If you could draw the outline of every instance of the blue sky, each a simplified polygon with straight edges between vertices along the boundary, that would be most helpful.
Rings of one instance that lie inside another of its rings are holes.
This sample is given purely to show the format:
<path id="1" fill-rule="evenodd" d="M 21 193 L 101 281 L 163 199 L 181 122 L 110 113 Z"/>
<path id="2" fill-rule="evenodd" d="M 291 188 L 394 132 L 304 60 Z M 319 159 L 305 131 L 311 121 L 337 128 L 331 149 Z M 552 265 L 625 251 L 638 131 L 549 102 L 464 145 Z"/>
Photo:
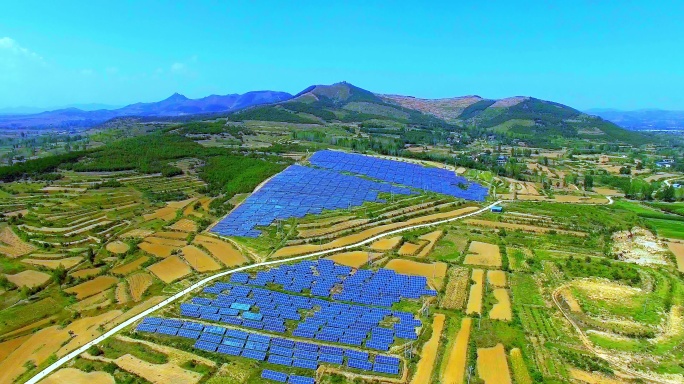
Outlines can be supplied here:
<path id="1" fill-rule="evenodd" d="M 141 101 L 157 101 L 177 91 L 194 98 L 213 94 L 241 93 L 252 90 L 269 89 L 295 93 L 312 84 L 325 84 L 345 80 L 370 91 L 436 98 L 472 94 L 493 98 L 524 94 L 560 102 L 578 108 L 607 107 L 627 109 L 656 108 L 684 110 L 684 1 L 531 1 L 435 2 L 373 1 L 353 2 L 213 1 L 171 2 L 153 1 L 91 1 L 85 2 L 7 1 L 0 16 L 0 108 L 23 106 L 49 107 L 76 103 L 102 103 L 120 105 Z"/>

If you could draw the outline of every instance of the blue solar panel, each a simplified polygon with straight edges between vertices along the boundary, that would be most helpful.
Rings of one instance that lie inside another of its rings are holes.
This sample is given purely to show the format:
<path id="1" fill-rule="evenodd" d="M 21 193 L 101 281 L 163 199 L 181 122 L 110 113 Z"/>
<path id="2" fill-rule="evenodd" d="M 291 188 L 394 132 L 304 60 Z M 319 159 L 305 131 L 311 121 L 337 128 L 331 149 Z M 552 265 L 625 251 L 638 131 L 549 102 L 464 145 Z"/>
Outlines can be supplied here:
<path id="1" fill-rule="evenodd" d="M 162 326 L 158 326 L 156 332 L 162 334 L 175 336 L 177 334 L 178 330 L 178 328 L 168 327 Z"/>
<path id="2" fill-rule="evenodd" d="M 217 349 L 217 352 L 228 355 L 235 356 L 239 356 L 241 353 L 242 349 L 240 348 L 235 347 L 227 345 L 219 345 Z"/>
<path id="3" fill-rule="evenodd" d="M 316 370 L 318 367 L 318 362 L 314 360 L 295 359 L 292 363 L 292 366 L 300 368 Z"/>
<path id="4" fill-rule="evenodd" d="M 286 339 L 278 338 L 272 338 L 271 340 L 271 344 L 274 345 L 287 348 L 293 348 L 295 345 L 294 341 Z"/>
<path id="5" fill-rule="evenodd" d="M 163 320 L 164 319 L 153 317 L 145 317 L 142 322 L 143 324 L 154 325 L 161 325 Z"/>
<path id="6" fill-rule="evenodd" d="M 318 361 L 328 363 L 340 365 L 343 363 L 343 357 L 344 356 L 340 355 L 321 354 L 318 358 Z"/>
<path id="7" fill-rule="evenodd" d="M 199 337 L 200 340 L 218 344 L 222 342 L 223 337 L 219 335 L 206 333 L 202 333 Z"/>
<path id="8" fill-rule="evenodd" d="M 317 352 L 319 348 L 320 347 L 316 344 L 308 343 L 304 342 L 296 342 L 295 344 L 295 348 L 308 351 Z"/>
<path id="9" fill-rule="evenodd" d="M 293 355 L 293 350 L 288 348 L 272 345 L 270 348 L 270 353 L 275 355 L 279 355 L 287 357 L 292 357 Z"/>
<path id="10" fill-rule="evenodd" d="M 288 383 L 291 384 L 315 384 L 315 382 L 314 378 L 310 377 L 301 376 L 292 374 L 289 378 Z"/>
<path id="11" fill-rule="evenodd" d="M 363 370 L 369 371 L 372 370 L 372 365 L 370 362 L 363 360 L 348 359 L 347 362 L 347 367 Z"/>
<path id="12" fill-rule="evenodd" d="M 247 339 L 249 334 L 246 332 L 238 330 L 230 329 L 229 329 L 225 332 L 225 336 L 227 336 L 239 339 Z"/>
<path id="13" fill-rule="evenodd" d="M 222 344 L 238 348 L 243 348 L 245 344 L 244 340 L 228 337 L 224 337 L 222 343 Z"/>
<path id="14" fill-rule="evenodd" d="M 218 344 L 200 340 L 198 340 L 194 345 L 195 348 L 211 352 L 215 352 L 217 350 Z"/>
<path id="15" fill-rule="evenodd" d="M 244 357 L 256 360 L 261 361 L 265 360 L 266 356 L 266 353 L 261 351 L 252 350 L 244 349 L 241 355 Z"/>
<path id="16" fill-rule="evenodd" d="M 380 364 L 376 362 L 373 367 L 373 371 L 381 373 L 397 375 L 399 373 L 399 369 L 398 365 L 394 365 Z"/>
<path id="17" fill-rule="evenodd" d="M 204 332 L 206 333 L 210 333 L 220 335 L 222 335 L 226 333 L 226 328 L 218 326 L 207 326 L 204 328 Z"/>
<path id="18" fill-rule="evenodd" d="M 286 366 L 291 366 L 293 361 L 292 358 L 287 357 L 278 355 L 269 355 L 268 360 L 269 363 Z"/>
<path id="19" fill-rule="evenodd" d="M 268 348 L 268 344 L 259 343 L 257 342 L 249 341 L 245 344 L 244 348 L 249 349 L 261 351 L 266 351 Z"/>
<path id="20" fill-rule="evenodd" d="M 198 331 L 202 331 L 204 329 L 204 325 L 198 323 L 186 321 L 183 325 L 182 328 L 192 330 Z"/>
<path id="21" fill-rule="evenodd" d="M 155 332 L 158 326 L 142 323 L 136 327 L 136 331 L 147 332 Z"/>
<path id="22" fill-rule="evenodd" d="M 181 337 L 193 339 L 197 339 L 200 335 L 199 331 L 190 330 L 186 329 L 182 329 L 178 330 L 177 335 Z"/>
<path id="23" fill-rule="evenodd" d="M 265 369 L 262 372 L 261 377 L 264 379 L 271 380 L 284 383 L 287 382 L 288 378 L 288 374 L 281 372 Z"/>

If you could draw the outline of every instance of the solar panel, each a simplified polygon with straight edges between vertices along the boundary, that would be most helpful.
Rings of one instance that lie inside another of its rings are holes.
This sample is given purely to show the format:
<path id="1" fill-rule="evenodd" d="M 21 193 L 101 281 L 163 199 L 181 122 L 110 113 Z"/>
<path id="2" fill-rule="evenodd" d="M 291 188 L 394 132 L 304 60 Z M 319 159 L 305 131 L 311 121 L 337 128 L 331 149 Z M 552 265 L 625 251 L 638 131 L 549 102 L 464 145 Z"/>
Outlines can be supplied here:
<path id="1" fill-rule="evenodd" d="M 340 365 L 343 363 L 343 357 L 344 356 L 340 355 L 322 354 L 318 357 L 318 361 L 328 363 Z"/>
<path id="2" fill-rule="evenodd" d="M 310 377 L 301 376 L 292 374 L 293 375 L 290 375 L 288 383 L 293 384 L 314 384 L 315 382 L 314 378 Z"/>
<path id="3" fill-rule="evenodd" d="M 284 383 L 287 382 L 288 378 L 288 374 L 281 372 L 270 370 L 265 368 L 262 372 L 261 377 L 264 379 L 271 380 Z"/>
<path id="4" fill-rule="evenodd" d="M 202 333 L 199 337 L 200 340 L 218 344 L 222 342 L 223 337 L 219 335 L 207 333 Z"/>
<path id="5" fill-rule="evenodd" d="M 399 367 L 396 365 L 391 365 L 375 363 L 373 367 L 373 371 L 381 373 L 397 375 L 399 372 Z"/>
<path id="6" fill-rule="evenodd" d="M 300 368 L 316 370 L 318 367 L 318 362 L 314 360 L 295 359 L 292 363 L 292 366 Z"/>
<path id="7" fill-rule="evenodd" d="M 372 364 L 369 362 L 364 360 L 348 359 L 347 362 L 347 367 L 363 370 L 369 371 L 372 370 Z"/>
<path id="8" fill-rule="evenodd" d="M 242 349 L 244 347 L 245 343 L 243 340 L 229 337 L 224 337 L 222 343 L 223 344 L 229 346 L 238 348 Z"/>
<path id="9" fill-rule="evenodd" d="M 163 320 L 164 319 L 153 317 L 145 317 L 142 322 L 143 324 L 154 325 L 161 325 Z"/>
<path id="10" fill-rule="evenodd" d="M 269 355 L 268 360 L 267 360 L 269 363 L 286 366 L 291 366 L 293 361 L 292 358 L 287 357 L 278 355 Z"/>
<path id="11" fill-rule="evenodd" d="M 217 349 L 217 352 L 228 355 L 235 356 L 239 356 L 241 353 L 242 349 L 240 348 L 235 347 L 227 345 L 219 345 Z"/>
<path id="12" fill-rule="evenodd" d="M 266 352 L 258 351 L 254 350 L 244 349 L 241 354 L 244 357 L 256 360 L 261 361 L 265 360 L 266 356 Z"/>
<path id="13" fill-rule="evenodd" d="M 201 332 L 187 329 L 179 329 L 177 333 L 178 336 L 191 339 L 196 339 L 199 337 L 200 333 Z"/>
<path id="14" fill-rule="evenodd" d="M 155 332 L 158 326 L 142 323 L 136 327 L 136 331 L 147 332 Z"/>
<path id="15" fill-rule="evenodd" d="M 160 326 L 156 328 L 156 333 L 175 336 L 177 334 L 178 330 L 178 328 L 168 327 L 164 326 Z"/>
<path id="16" fill-rule="evenodd" d="M 218 344 L 200 340 L 198 340 L 194 345 L 195 348 L 211 352 L 215 352 L 218 348 Z"/>

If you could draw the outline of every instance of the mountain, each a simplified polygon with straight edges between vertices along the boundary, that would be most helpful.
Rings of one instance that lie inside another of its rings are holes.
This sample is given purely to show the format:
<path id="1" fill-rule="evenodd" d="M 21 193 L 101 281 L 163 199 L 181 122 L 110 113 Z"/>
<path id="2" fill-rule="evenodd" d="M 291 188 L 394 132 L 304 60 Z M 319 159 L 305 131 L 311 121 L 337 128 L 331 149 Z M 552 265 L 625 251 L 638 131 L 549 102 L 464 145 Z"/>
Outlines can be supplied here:
<path id="1" fill-rule="evenodd" d="M 599 116 L 604 119 L 608 120 L 624 128 L 637 131 L 644 130 L 684 130 L 684 111 L 675 111 L 652 109 L 625 111 L 614 109 L 593 109 L 585 111 L 586 113 Z"/>
<path id="2" fill-rule="evenodd" d="M 590 115 L 562 104 L 526 96 L 517 96 L 501 99 L 487 99 L 475 95 L 443 99 L 424 99 L 393 95 L 379 95 L 383 100 L 430 114 L 453 124 L 468 126 L 518 138 L 534 143 L 540 140 L 554 138 L 602 139 L 608 141 L 621 141 L 637 144 L 644 138 L 639 135 L 631 133 L 600 117 Z"/>
<path id="3" fill-rule="evenodd" d="M 93 126 L 113 118 L 134 116 L 139 117 L 170 117 L 200 114 L 210 114 L 222 112 L 229 112 L 256 105 L 274 103 L 292 98 L 291 94 L 283 92 L 267 91 L 254 91 L 243 94 L 213 95 L 198 99 L 191 99 L 177 93 L 162 101 L 149 103 L 137 103 L 116 109 L 85 110 L 77 108 L 67 108 L 30 114 L 0 115 L 0 128 L 59 128 L 88 127 Z"/>

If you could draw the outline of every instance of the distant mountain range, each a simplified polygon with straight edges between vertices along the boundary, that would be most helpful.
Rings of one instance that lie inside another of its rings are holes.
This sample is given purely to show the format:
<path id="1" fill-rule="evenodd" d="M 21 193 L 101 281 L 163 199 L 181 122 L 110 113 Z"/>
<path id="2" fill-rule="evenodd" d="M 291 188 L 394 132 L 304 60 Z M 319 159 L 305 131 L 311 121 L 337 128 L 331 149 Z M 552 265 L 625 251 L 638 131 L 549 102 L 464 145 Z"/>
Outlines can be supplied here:
<path id="1" fill-rule="evenodd" d="M 138 103 L 115 109 L 103 109 L 89 110 L 93 105 L 85 106 L 86 110 L 74 107 L 36 113 L 29 112 L 25 114 L 18 113 L 7 115 L 0 115 L 0 128 L 69 128 L 90 127 L 114 118 L 131 116 L 144 117 L 169 117 L 234 111 L 256 105 L 272 103 L 290 99 L 292 95 L 285 92 L 263 91 L 255 91 L 243 94 L 213 95 L 198 99 L 190 99 L 177 93 L 162 101 L 149 103 Z"/>
<path id="2" fill-rule="evenodd" d="M 651 109 L 629 111 L 625 111 L 614 109 L 592 109 L 585 112 L 599 116 L 620 126 L 627 129 L 639 131 L 652 130 L 684 130 L 684 111 L 674 111 Z"/>
<path id="3" fill-rule="evenodd" d="M 78 108 L 70 108 L 33 114 L 0 116 L 0 128 L 62 128 L 91 127 L 112 119 L 134 117 L 144 121 L 182 121 L 220 117 L 232 121 L 259 120 L 303 124 L 354 123 L 378 129 L 406 126 L 422 129 L 443 128 L 449 130 L 468 128 L 487 131 L 519 139 L 534 145 L 550 140 L 571 138 L 629 142 L 637 144 L 643 141 L 644 136 L 630 132 L 603 118 L 557 103 L 526 96 L 518 96 L 501 99 L 488 99 L 473 95 L 441 99 L 425 99 L 407 96 L 374 93 L 346 82 L 327 85 L 313 85 L 294 95 L 284 92 L 260 91 L 221 96 L 215 95 L 193 100 L 177 93 L 160 102 L 131 104 L 122 108 L 86 111 Z M 592 111 L 609 119 L 619 116 L 609 111 Z M 624 124 L 625 120 L 615 119 L 616 124 Z M 630 123 L 627 128 L 634 129 Z"/>

